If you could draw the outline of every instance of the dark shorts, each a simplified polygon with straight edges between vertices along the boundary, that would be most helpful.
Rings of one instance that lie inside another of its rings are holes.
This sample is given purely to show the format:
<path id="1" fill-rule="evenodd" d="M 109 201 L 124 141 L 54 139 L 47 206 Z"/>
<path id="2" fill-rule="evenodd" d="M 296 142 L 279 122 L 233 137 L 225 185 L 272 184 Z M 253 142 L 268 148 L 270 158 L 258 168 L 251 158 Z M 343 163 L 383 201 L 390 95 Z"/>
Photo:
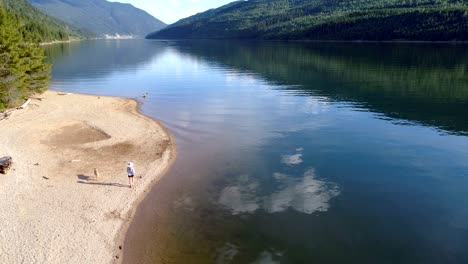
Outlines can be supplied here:
<path id="1" fill-rule="evenodd" d="M 130 178 L 134 177 L 134 175 L 128 175 L 129 179 Z"/>

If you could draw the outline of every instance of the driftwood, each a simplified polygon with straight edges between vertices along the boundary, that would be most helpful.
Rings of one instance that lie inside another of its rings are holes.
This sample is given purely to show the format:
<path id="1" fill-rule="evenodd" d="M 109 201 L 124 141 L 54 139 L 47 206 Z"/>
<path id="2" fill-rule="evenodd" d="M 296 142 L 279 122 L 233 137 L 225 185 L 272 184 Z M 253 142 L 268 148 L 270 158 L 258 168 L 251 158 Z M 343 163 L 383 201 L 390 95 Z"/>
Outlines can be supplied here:
<path id="1" fill-rule="evenodd" d="M 1 121 L 8 118 L 11 114 L 13 112 L 11 109 L 10 111 L 6 111 L 0 114 L 0 121 Z"/>
<path id="2" fill-rule="evenodd" d="M 12 157 L 7 156 L 7 157 L 0 158 L 0 173 L 5 174 L 6 174 L 11 167 L 12 165 Z"/>
<path id="3" fill-rule="evenodd" d="M 3 112 L 0 112 L 0 121 L 7 119 L 14 111 L 18 110 L 23 109 L 31 102 L 31 98 L 30 98 L 20 106 L 15 109 L 11 109 Z M 32 99 L 37 99 L 35 98 L 34 98 Z M 36 106 L 38 106 L 37 104 Z"/>
<path id="4" fill-rule="evenodd" d="M 31 101 L 31 99 L 28 99 L 26 102 L 21 105 L 22 106 L 17 107 L 17 109 L 24 109 Z"/>
<path id="5" fill-rule="evenodd" d="M 41 101 L 47 98 L 39 97 L 29 97 L 32 99 L 36 100 Z"/>

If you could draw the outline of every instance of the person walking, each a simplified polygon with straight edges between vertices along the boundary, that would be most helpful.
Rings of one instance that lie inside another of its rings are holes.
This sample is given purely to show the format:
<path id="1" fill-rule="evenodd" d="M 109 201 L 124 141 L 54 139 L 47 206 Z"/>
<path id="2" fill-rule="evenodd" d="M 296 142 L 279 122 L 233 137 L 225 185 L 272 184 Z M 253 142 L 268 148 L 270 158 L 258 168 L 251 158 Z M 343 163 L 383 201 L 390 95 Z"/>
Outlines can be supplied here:
<path id="1" fill-rule="evenodd" d="M 135 173 L 134 164 L 131 162 L 127 162 L 127 173 L 129 181 L 130 188 L 132 188 L 134 185 L 134 179 Z"/>

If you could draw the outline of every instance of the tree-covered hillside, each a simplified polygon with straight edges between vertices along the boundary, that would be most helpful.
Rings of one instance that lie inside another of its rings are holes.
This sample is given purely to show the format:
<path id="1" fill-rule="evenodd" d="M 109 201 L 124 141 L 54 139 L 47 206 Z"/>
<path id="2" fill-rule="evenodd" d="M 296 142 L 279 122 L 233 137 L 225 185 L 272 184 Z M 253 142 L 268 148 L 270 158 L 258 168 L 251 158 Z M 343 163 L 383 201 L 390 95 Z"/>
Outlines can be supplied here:
<path id="1" fill-rule="evenodd" d="M 101 37 L 108 35 L 113 36 L 117 35 L 136 36 L 143 37 L 153 31 L 158 30 L 166 26 L 163 22 L 155 18 L 146 12 L 131 5 L 103 0 L 29 0 L 30 3 L 45 13 L 51 16 L 64 21 L 74 26 L 86 29 Z"/>
<path id="2" fill-rule="evenodd" d="M 34 39 L 40 42 L 44 42 L 56 40 L 67 40 L 71 37 L 79 37 L 79 33 L 63 25 L 65 24 L 42 13 L 26 1 L 28 0 L 0 0 L 0 6 L 20 20 L 19 27 L 30 33 Z"/>
<path id="3" fill-rule="evenodd" d="M 0 5 L 0 110 L 17 105 L 28 96 L 32 94 L 44 91 L 47 86 L 50 73 L 50 66 L 44 62 L 44 49 L 39 46 L 38 38 L 42 38 L 41 32 L 37 29 L 47 29 L 47 27 L 28 27 L 28 23 L 17 17 L 17 13 L 7 11 Z"/>
<path id="4" fill-rule="evenodd" d="M 171 39 L 212 39 L 225 38 L 248 39 L 309 40 L 424 40 L 428 41 L 441 40 L 468 40 L 468 0 L 250 0 L 248 1 L 237 1 L 222 7 L 204 12 L 182 20 L 148 36 L 148 38 Z"/>

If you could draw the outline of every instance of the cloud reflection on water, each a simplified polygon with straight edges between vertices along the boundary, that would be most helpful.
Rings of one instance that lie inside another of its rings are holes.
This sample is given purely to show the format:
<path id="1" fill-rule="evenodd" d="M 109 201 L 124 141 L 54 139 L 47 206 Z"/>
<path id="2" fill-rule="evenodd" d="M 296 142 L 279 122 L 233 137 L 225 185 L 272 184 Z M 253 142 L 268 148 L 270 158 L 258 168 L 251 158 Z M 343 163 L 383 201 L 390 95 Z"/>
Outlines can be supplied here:
<path id="1" fill-rule="evenodd" d="M 297 165 L 302 163 L 303 162 L 302 158 L 302 154 L 300 153 L 292 155 L 283 155 L 282 158 L 281 162 L 284 164 L 289 165 Z"/>
<path id="2" fill-rule="evenodd" d="M 276 191 L 266 195 L 259 195 L 260 191 L 258 187 L 260 185 L 255 180 L 243 179 L 246 176 L 241 177 L 237 185 L 229 186 L 225 187 L 221 192 L 219 199 L 219 203 L 231 211 L 234 215 L 242 213 L 253 213 L 260 208 L 269 213 L 277 213 L 285 211 L 290 208 L 303 213 L 310 214 L 321 211 L 326 211 L 330 208 L 329 201 L 339 195 L 340 191 L 336 184 L 318 180 L 314 169 L 309 169 L 300 177 L 295 177 L 287 174 L 277 173 L 273 173 L 273 179 L 278 187 Z"/>
<path id="3" fill-rule="evenodd" d="M 282 253 L 272 253 L 268 251 L 263 251 L 259 256 L 252 264 L 278 264 L 281 262 L 276 260 L 277 258 L 281 257 Z"/>
<path id="4" fill-rule="evenodd" d="M 282 155 L 281 162 L 281 163 L 292 166 L 293 165 L 297 165 L 302 163 L 303 162 L 302 157 L 303 156 L 300 152 L 304 151 L 302 147 L 296 149 L 296 153 L 297 151 L 298 153 L 291 155 Z"/>
<path id="5" fill-rule="evenodd" d="M 230 243 L 226 243 L 222 248 L 218 250 L 218 253 L 216 259 L 216 264 L 218 264 L 231 263 L 234 258 L 239 252 L 239 251 L 238 247 Z"/>
<path id="6" fill-rule="evenodd" d="M 231 186 L 223 189 L 219 199 L 219 203 L 227 207 L 231 210 L 233 214 L 246 213 L 252 213 L 256 211 L 260 206 L 259 206 L 257 198 L 255 197 L 255 193 L 251 193 L 251 191 L 241 186 Z"/>

